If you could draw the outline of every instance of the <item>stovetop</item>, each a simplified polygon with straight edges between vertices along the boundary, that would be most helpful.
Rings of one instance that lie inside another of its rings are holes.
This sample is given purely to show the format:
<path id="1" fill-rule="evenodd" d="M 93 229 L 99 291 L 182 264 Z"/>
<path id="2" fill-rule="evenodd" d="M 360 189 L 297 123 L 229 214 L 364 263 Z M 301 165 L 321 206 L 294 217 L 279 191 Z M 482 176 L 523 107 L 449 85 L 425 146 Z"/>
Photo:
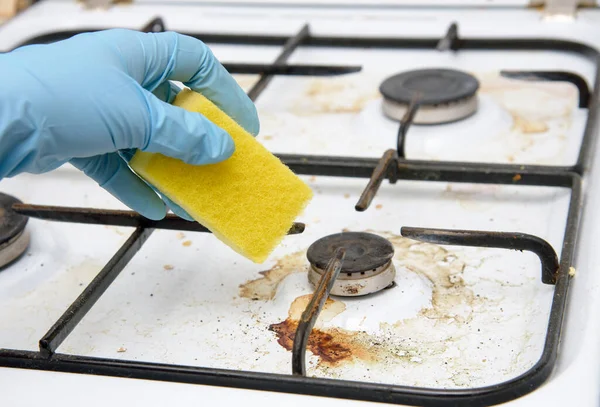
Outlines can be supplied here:
<path id="1" fill-rule="evenodd" d="M 157 403 L 165 381 L 196 383 L 182 396 L 216 394 L 200 384 L 267 390 L 274 392 L 224 391 L 230 399 L 240 392 L 253 400 L 293 400 L 287 393 L 335 397 L 315 400 L 328 404 L 343 398 L 411 404 L 488 404 L 504 402 L 559 405 L 565 385 L 578 394 L 582 405 L 598 404 L 597 287 L 592 243 L 597 229 L 593 212 L 579 212 L 585 196 L 588 209 L 597 201 L 591 164 L 595 149 L 597 102 L 596 10 L 582 11 L 576 23 L 548 23 L 535 10 L 505 9 L 484 12 L 488 21 L 472 10 L 367 10 L 261 7 L 236 8 L 186 5 L 138 4 L 91 12 L 69 2 L 41 3 L 0 29 L 0 47 L 7 51 L 22 43 L 56 40 L 75 31 L 119 26 L 140 29 L 160 15 L 166 27 L 203 38 L 223 62 L 272 63 L 295 38 L 300 45 L 290 53 L 287 64 L 361 65 L 360 73 L 328 77 L 235 75 L 239 83 L 255 97 L 261 120 L 259 140 L 305 179 L 317 194 L 299 221 L 307 225 L 303 233 L 288 236 L 264 265 L 256 265 L 238 256 L 208 233 L 159 229 L 140 223 L 138 228 L 58 222 L 31 218 L 28 225 L 32 241 L 26 255 L 0 272 L 0 364 L 22 368 L 42 369 L 152 379 Z M 314 290 L 307 278 L 306 248 L 320 237 L 343 231 L 370 231 L 394 243 L 395 287 L 370 296 L 354 298 L 332 296 L 323 308 L 305 350 L 307 376 L 292 375 L 292 336 Z M 480 84 L 477 113 L 452 124 L 420 126 L 384 118 L 379 84 L 392 74 L 426 67 L 459 69 L 475 76 Z M 122 205 L 73 168 L 66 166 L 51 173 L 2 180 L 0 190 L 30 204 L 122 210 Z M 96 296 L 100 269 L 115 279 L 78 324 L 65 323 L 65 309 Z M 123 269 L 105 266 L 116 253 L 126 260 Z M 30 370 L 1 369 L 0 374 L 18 378 Z M 527 26 L 507 33 L 506 22 L 519 20 Z M 37 350 L 42 337 L 56 345 Z M 553 251 L 560 257 L 560 269 L 554 261 Z M 379 170 L 383 183 L 371 176 Z M 568 291 L 569 309 L 563 313 Z"/>

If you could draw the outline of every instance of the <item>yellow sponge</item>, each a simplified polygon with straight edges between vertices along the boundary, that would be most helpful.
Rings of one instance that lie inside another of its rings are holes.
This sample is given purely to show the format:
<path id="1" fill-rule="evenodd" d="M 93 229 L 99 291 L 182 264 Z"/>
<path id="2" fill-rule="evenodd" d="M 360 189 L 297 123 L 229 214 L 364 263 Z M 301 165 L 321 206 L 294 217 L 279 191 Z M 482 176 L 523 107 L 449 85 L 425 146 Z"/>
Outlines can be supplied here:
<path id="1" fill-rule="evenodd" d="M 183 89 L 176 98 L 174 104 L 190 111 L 199 112 L 231 135 L 237 148 L 231 158 L 216 164 L 194 166 L 177 159 L 154 153 L 138 151 L 129 163 L 133 170 L 186 211 L 197 221 L 207 227 L 217 237 L 237 252 L 257 263 L 262 263 L 288 232 L 297 216 L 301 213 L 313 196 L 313 190 L 239 125 L 205 97 L 188 89 Z"/>

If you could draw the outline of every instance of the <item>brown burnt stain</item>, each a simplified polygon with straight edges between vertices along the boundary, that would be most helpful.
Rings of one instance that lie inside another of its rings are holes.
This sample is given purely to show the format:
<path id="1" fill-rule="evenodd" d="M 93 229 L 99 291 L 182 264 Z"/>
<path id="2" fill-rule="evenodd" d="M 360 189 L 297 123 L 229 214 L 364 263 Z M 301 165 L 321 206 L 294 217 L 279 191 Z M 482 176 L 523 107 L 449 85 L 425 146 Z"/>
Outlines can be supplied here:
<path id="1" fill-rule="evenodd" d="M 512 131 L 518 131 L 524 134 L 532 134 L 543 133 L 549 130 L 549 127 L 547 123 L 543 121 L 531 119 L 527 119 L 519 115 L 517 112 L 511 111 L 511 115 L 513 119 Z"/>
<path id="2" fill-rule="evenodd" d="M 342 362 L 357 359 L 368 361 L 373 361 L 374 352 L 370 349 L 371 339 L 367 333 L 351 331 L 339 328 L 323 328 L 323 322 L 327 322 L 345 310 L 345 303 L 328 298 L 310 335 L 307 348 L 312 354 L 319 357 L 319 365 L 331 367 L 339 366 Z M 269 325 L 269 330 L 276 333 L 278 343 L 288 351 L 292 350 L 295 335 L 301 315 L 312 298 L 312 294 L 297 297 L 292 303 L 288 313 L 288 318 L 282 322 Z"/>
<path id="3" fill-rule="evenodd" d="M 545 9 L 545 5 L 543 3 L 531 2 L 527 6 L 528 9 L 537 11 L 541 13 L 544 13 Z"/>
<path id="4" fill-rule="evenodd" d="M 514 154 L 524 153 L 534 147 L 540 138 L 535 136 L 547 136 L 562 139 L 551 131 L 550 123 L 559 128 L 569 128 L 573 119 L 572 112 L 577 100 L 577 91 L 574 85 L 565 83 L 536 81 L 531 82 L 515 79 L 504 78 L 495 73 L 488 72 L 478 74 L 481 85 L 480 92 L 488 95 L 504 110 L 512 117 L 512 125 L 509 132 L 514 138 L 514 152 L 509 153 L 508 162 L 514 162 L 515 158 Z M 501 132 L 499 137 L 511 137 L 505 132 Z"/>
<path id="5" fill-rule="evenodd" d="M 86 1 L 82 0 L 77 0 L 76 2 L 82 5 L 85 9 L 107 10 L 114 5 L 119 5 L 121 6 L 133 4 L 133 0 L 111 0 L 105 3 L 101 1 L 91 2 Z"/>
<path id="6" fill-rule="evenodd" d="M 269 300 L 273 299 L 277 291 L 279 284 L 288 276 L 294 273 L 305 272 L 307 267 L 306 262 L 305 251 L 298 251 L 285 256 L 278 260 L 274 266 L 269 269 L 259 272 L 263 277 L 246 282 L 240 286 L 240 297 L 256 300 Z"/>
<path id="7" fill-rule="evenodd" d="M 377 87 L 367 90 L 357 87 L 357 81 L 339 77 L 341 78 L 316 79 L 312 80 L 307 87 L 302 98 L 297 102 L 293 108 L 293 112 L 299 115 L 304 115 L 328 113 L 357 113 L 362 111 L 369 102 L 381 98 L 381 94 L 377 91 Z"/>
<path id="8" fill-rule="evenodd" d="M 313 329 L 309 338 L 307 349 L 314 355 L 320 358 L 320 364 L 325 364 L 332 367 L 338 366 L 342 361 L 354 359 L 357 349 L 353 347 L 354 335 L 351 333 L 349 334 L 339 329 L 332 329 L 327 331 L 323 331 L 319 329 Z M 292 350 L 295 335 L 298 325 L 298 321 L 287 319 L 280 323 L 270 325 L 269 330 L 275 332 L 278 338 L 278 343 L 288 351 Z"/>
<path id="9" fill-rule="evenodd" d="M 543 1 L 530 1 L 526 8 L 539 13 L 545 16 L 547 11 L 546 6 Z M 594 1 L 587 0 L 581 0 L 577 5 L 577 9 L 581 9 L 592 8 L 597 6 Z"/>
<path id="10" fill-rule="evenodd" d="M 357 285 L 349 285 L 344 287 L 344 292 L 347 294 L 351 295 L 355 295 L 359 293 L 361 287 Z"/>
<path id="11" fill-rule="evenodd" d="M 350 198 L 350 194 L 347 193 L 343 195 L 345 199 L 349 199 Z"/>
<path id="12" fill-rule="evenodd" d="M 453 320 L 463 323 L 471 321 L 475 299 L 473 291 L 466 286 L 463 279 L 463 273 L 467 264 L 455 254 L 439 245 L 420 242 L 387 232 L 372 232 L 388 239 L 394 245 L 395 251 L 394 259 L 397 267 L 402 267 L 429 280 L 432 287 L 432 306 L 421 310 L 419 315 L 434 320 Z M 408 320 L 401 320 L 399 324 L 406 324 Z"/>

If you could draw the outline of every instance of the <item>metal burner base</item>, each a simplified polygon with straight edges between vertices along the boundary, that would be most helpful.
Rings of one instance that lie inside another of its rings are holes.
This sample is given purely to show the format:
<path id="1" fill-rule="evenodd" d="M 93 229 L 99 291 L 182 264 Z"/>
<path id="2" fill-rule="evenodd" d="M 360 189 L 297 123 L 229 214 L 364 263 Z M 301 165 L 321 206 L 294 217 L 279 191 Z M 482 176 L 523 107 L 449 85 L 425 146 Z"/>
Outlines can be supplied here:
<path id="1" fill-rule="evenodd" d="M 30 241 L 30 233 L 26 230 L 0 246 L 0 268 L 4 267 L 15 260 L 24 253 L 29 245 Z"/>
<path id="2" fill-rule="evenodd" d="M 413 124 L 440 124 L 458 121 L 466 118 L 472 115 L 477 111 L 478 105 L 478 99 L 476 95 L 462 100 L 446 104 L 432 105 L 421 104 L 413 120 Z M 406 104 L 399 103 L 389 99 L 384 98 L 382 105 L 383 113 L 392 120 L 401 121 L 409 106 Z"/>
<path id="3" fill-rule="evenodd" d="M 331 291 L 331 295 L 350 297 L 362 296 L 378 292 L 392 285 L 396 275 L 396 270 L 392 261 L 390 261 L 379 268 L 362 273 L 340 273 L 333 286 Z M 313 287 L 317 286 L 323 273 L 323 271 L 313 266 L 309 267 L 308 277 L 309 281 Z"/>

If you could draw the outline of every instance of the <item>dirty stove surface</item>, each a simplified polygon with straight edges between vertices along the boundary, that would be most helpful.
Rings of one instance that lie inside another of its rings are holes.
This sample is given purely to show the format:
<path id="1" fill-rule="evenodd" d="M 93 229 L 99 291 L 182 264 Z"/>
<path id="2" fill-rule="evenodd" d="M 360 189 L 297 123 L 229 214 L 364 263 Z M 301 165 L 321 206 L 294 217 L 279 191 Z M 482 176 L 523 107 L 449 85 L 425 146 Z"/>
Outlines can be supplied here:
<path id="1" fill-rule="evenodd" d="M 309 265 L 305 251 L 318 238 L 345 231 L 366 231 L 388 239 L 394 245 L 395 286 L 368 297 L 331 297 L 326 303 L 307 346 L 307 376 L 424 387 L 467 389 L 502 383 L 529 370 L 541 358 L 554 286 L 541 283 L 539 259 L 530 252 L 426 244 L 399 236 L 402 226 L 520 232 L 535 235 L 549 242 L 560 255 L 570 196 L 568 188 L 412 181 L 384 182 L 368 210 L 358 213 L 354 207 L 368 180 L 334 177 L 302 176 L 315 192 L 315 198 L 298 221 L 307 224 L 304 233 L 287 237 L 265 264 L 256 265 L 241 257 L 208 234 L 157 230 L 57 351 L 63 354 L 275 373 L 290 374 L 292 336 L 313 291 L 307 277 Z M 379 84 L 393 74 L 425 67 L 443 67 L 468 72 L 479 80 L 478 109 L 474 115 L 456 123 L 410 127 L 404 150 L 410 159 L 566 166 L 575 164 L 589 111 L 578 107 L 578 88 L 565 82 L 530 82 L 502 77 L 499 70 L 561 70 L 579 73 L 592 86 L 595 67 L 581 56 L 559 52 L 479 51 L 442 52 L 405 50 L 365 50 L 302 46 L 293 53 L 288 63 L 362 65 L 362 72 L 336 77 L 276 77 L 256 101 L 262 125 L 258 139 L 273 152 L 379 158 L 384 151 L 395 146 L 398 123 L 383 116 Z M 131 234 L 131 228 L 60 223 L 29 219 L 31 244 L 24 257 L 0 272 L 0 348 L 38 350 L 38 341 Z M 40 176 L 24 175 L 1 181 L 0 190 L 28 203 L 122 209 L 122 205 L 75 169 L 68 166 Z M 110 20 L 103 12 L 87 18 L 100 26 L 118 25 L 138 28 L 146 17 L 162 14 L 170 29 L 195 30 L 184 18 L 177 26 L 170 16 L 181 15 L 175 6 L 140 7 L 133 23 L 127 10 L 111 12 L 124 18 Z M 210 46 L 221 61 L 269 63 L 278 55 L 279 46 L 246 47 L 215 44 Z M 458 20 L 465 35 L 486 32 L 469 13 L 444 12 L 437 19 L 423 11 L 412 11 L 425 19 L 419 32 L 431 27 L 430 35 L 442 34 L 446 20 Z M 578 344 L 568 329 L 582 336 L 599 328 L 577 318 L 565 326 L 567 343 Z M 6 50 L 29 37 L 15 35 L 15 22 L 0 30 L 0 42 Z M 552 32 L 530 11 L 515 14 L 546 33 Z M 598 282 L 590 281 L 586 289 L 575 283 L 571 296 L 597 294 Z M 250 90 L 258 76 L 235 75 L 241 86 Z M 566 351 L 559 372 L 576 362 L 573 352 Z M 577 307 L 591 316 L 590 302 L 576 300 Z M 324 23 L 315 19 L 315 31 L 324 33 Z M 598 388 L 581 391 L 590 401 Z M 40 5 L 23 14 L 35 19 Z M 409 36 L 410 31 L 405 25 L 398 35 Z M 382 34 L 390 35 L 388 24 L 382 24 Z M 577 266 L 577 274 L 595 271 Z M 598 18 L 591 10 L 588 19 Z M 587 375 L 597 377 L 597 369 Z"/>

